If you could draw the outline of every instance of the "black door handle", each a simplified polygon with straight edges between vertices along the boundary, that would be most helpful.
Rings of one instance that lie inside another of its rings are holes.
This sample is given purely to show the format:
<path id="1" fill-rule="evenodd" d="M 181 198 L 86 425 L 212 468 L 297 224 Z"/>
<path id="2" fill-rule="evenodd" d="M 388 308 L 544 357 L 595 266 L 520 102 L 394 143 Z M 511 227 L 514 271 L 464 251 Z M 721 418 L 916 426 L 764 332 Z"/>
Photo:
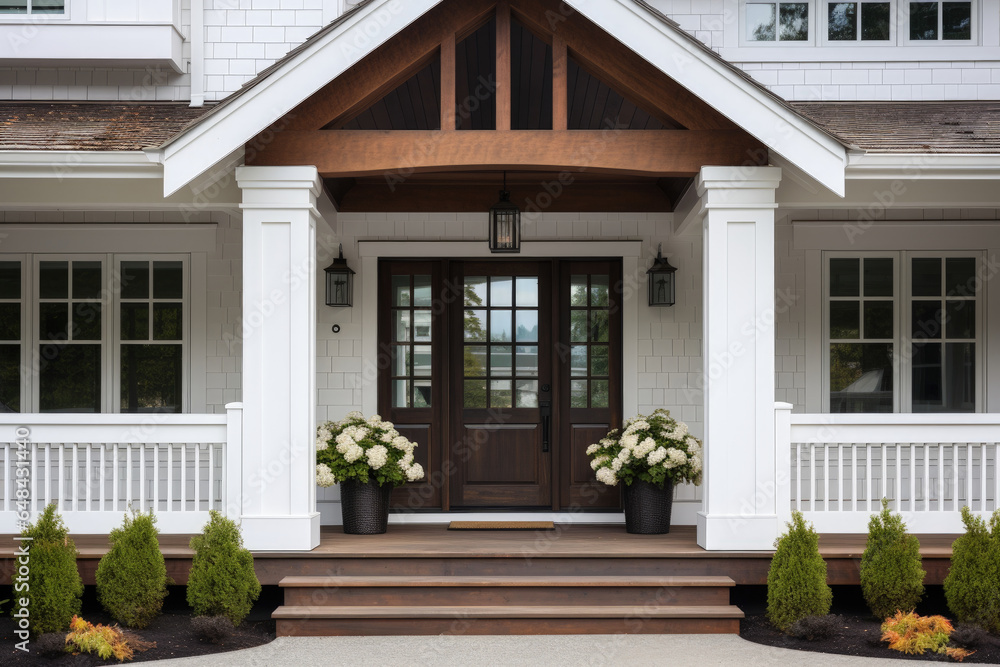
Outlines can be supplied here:
<path id="1" fill-rule="evenodd" d="M 540 414 L 542 422 L 542 452 L 547 454 L 550 450 L 550 432 L 551 412 L 550 401 L 540 401 Z"/>

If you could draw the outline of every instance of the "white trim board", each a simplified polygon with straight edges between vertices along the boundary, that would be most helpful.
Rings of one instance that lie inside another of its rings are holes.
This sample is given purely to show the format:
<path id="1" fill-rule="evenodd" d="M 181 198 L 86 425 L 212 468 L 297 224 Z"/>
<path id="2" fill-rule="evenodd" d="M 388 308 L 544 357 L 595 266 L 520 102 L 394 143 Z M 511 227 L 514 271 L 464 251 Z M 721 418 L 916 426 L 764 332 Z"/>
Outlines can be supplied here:
<path id="1" fill-rule="evenodd" d="M 4 253 L 145 253 L 155 252 L 159 254 L 197 252 L 213 253 L 216 249 L 217 223 L 177 224 L 70 224 L 0 224 L 0 238 Z"/>
<path id="2" fill-rule="evenodd" d="M 522 257 L 542 258 L 557 257 L 641 257 L 641 241 L 522 241 L 521 253 L 500 255 L 490 252 L 487 241 L 358 241 L 359 256 L 363 258 L 375 257 L 396 258 L 469 257 L 474 258 L 485 257 L 515 259 Z"/>

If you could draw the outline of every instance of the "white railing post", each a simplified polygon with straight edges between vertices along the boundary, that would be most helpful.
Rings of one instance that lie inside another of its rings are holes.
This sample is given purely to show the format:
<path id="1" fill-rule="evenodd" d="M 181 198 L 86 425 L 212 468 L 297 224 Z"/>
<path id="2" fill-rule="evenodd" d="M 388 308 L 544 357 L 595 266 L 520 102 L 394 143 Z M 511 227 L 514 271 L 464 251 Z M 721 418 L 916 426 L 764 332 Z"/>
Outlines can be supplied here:
<path id="1" fill-rule="evenodd" d="M 791 412 L 793 408 L 791 403 L 775 402 L 775 489 L 776 511 L 779 523 L 779 529 L 791 519 Z"/>
<path id="2" fill-rule="evenodd" d="M 238 522 L 242 514 L 243 501 L 242 474 L 243 421 L 243 404 L 238 402 L 226 404 L 227 416 L 227 435 L 225 451 L 223 455 L 224 467 L 223 471 L 225 483 L 222 500 L 224 513 L 228 517 Z"/>

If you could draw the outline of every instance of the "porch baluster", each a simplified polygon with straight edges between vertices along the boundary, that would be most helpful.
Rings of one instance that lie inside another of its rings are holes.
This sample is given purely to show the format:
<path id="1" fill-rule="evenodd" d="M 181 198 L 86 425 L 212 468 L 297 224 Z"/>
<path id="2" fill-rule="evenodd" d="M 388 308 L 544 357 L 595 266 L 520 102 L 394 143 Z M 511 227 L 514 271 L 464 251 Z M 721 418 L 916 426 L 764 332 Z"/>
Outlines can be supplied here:
<path id="1" fill-rule="evenodd" d="M 187 444 L 182 442 L 180 449 L 181 453 L 180 466 L 180 511 L 187 511 L 186 476 L 186 456 Z"/>
<path id="2" fill-rule="evenodd" d="M 159 444 L 154 444 L 153 449 L 154 457 L 152 487 L 152 508 L 154 512 L 159 512 L 159 498 L 160 472 Z"/>
<path id="3" fill-rule="evenodd" d="M 193 445 L 194 453 L 193 473 L 194 477 L 194 504 L 193 511 L 200 511 L 200 505 L 200 445 L 196 443 Z"/>
<path id="4" fill-rule="evenodd" d="M 66 474 L 65 463 L 65 445 L 60 443 L 58 453 L 58 483 L 57 508 L 60 513 L 65 512 L 65 478 Z"/>
<path id="5" fill-rule="evenodd" d="M 980 510 L 984 512 L 987 511 L 987 444 L 983 443 L 980 447 Z"/>
<path id="6" fill-rule="evenodd" d="M 167 443 L 167 474 L 166 497 L 166 511 L 173 511 L 173 455 L 174 445 L 171 443 Z"/>

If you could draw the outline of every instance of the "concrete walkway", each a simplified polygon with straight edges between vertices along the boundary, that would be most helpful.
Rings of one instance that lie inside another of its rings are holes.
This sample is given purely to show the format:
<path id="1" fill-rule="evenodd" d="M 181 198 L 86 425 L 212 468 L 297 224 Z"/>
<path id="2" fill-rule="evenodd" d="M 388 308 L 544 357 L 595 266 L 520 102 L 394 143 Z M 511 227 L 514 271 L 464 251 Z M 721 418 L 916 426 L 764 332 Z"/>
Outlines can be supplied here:
<path id="1" fill-rule="evenodd" d="M 732 635 L 593 635 L 587 636 L 480 636 L 281 638 L 261 647 L 203 657 L 159 661 L 158 665 L 185 667 L 208 665 L 215 667 L 267 667 L 289 665 L 297 667 L 347 665 L 353 667 L 419 665 L 450 667 L 458 665 L 493 666 L 536 666 L 552 667 L 622 665 L 637 667 L 649 665 L 685 665 L 754 666 L 800 665 L 841 667 L 913 665 L 912 661 L 876 658 L 859 658 L 774 648 L 753 643 Z"/>

